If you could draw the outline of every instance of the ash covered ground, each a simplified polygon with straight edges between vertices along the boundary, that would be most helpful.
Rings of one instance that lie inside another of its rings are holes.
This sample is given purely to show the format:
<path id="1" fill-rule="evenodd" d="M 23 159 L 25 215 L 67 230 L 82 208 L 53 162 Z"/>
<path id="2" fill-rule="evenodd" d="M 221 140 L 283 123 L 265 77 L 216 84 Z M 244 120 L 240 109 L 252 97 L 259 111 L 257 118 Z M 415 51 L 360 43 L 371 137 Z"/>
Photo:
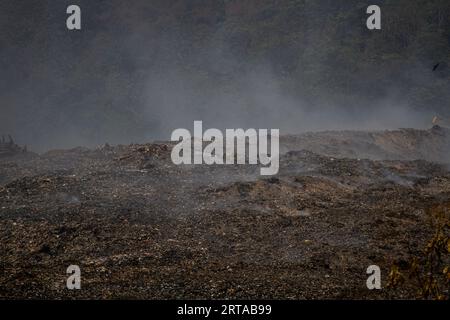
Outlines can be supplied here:
<path id="1" fill-rule="evenodd" d="M 434 206 L 450 204 L 450 130 L 436 126 L 429 130 L 404 129 L 391 131 L 367 132 L 346 131 L 311 133 L 281 137 L 280 173 L 272 177 L 259 176 L 259 168 L 247 165 L 210 166 L 206 165 L 174 166 L 170 159 L 171 143 L 111 146 L 107 145 L 94 149 L 54 150 L 41 155 L 26 152 L 0 157 L 0 298 L 40 298 L 61 299 L 84 298 L 135 298 L 139 299 L 208 298 L 339 299 L 417 298 L 417 292 L 413 287 L 386 288 L 386 278 L 393 263 L 403 265 L 412 258 L 420 256 L 422 249 L 433 234 L 427 211 Z M 82 290 L 66 290 L 66 268 L 72 264 L 80 265 L 82 275 Z M 368 290 L 366 268 L 374 263 L 382 269 L 382 290 Z"/>

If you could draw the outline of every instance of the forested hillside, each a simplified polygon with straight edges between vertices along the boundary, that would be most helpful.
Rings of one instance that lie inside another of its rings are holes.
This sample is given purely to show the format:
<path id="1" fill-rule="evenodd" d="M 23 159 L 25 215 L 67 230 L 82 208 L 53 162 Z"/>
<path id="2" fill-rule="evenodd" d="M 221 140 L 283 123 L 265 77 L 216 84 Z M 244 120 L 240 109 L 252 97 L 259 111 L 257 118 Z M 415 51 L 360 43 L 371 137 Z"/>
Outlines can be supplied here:
<path id="1" fill-rule="evenodd" d="M 82 9 L 82 31 L 70 32 L 65 27 L 66 7 L 75 1 L 19 1 L 5 0 L 0 3 L 0 66 L 3 74 L 0 80 L 1 130 L 16 136 L 19 142 L 41 149 L 82 144 L 93 145 L 108 142 L 126 142 L 168 138 L 173 128 L 189 125 L 193 119 L 206 120 L 211 126 L 232 125 L 279 127 L 286 132 L 344 127 L 378 126 L 415 125 L 429 122 L 434 114 L 448 115 L 450 111 L 450 2 L 445 0 L 396 0 L 374 1 L 348 0 L 218 0 L 94 1 L 82 0 L 76 1 Z M 382 31 L 369 31 L 366 27 L 366 7 L 377 3 L 382 9 Z M 396 110 L 385 119 L 374 113 Z M 406 118 L 397 123 L 396 118 Z"/>

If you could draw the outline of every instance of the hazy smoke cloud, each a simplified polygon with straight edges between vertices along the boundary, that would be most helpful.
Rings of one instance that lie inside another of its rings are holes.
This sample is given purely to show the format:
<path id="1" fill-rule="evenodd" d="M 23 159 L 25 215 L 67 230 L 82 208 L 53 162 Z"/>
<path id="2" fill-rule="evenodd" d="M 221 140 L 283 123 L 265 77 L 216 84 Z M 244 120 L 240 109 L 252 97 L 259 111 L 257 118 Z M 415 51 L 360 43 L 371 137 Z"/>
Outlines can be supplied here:
<path id="1" fill-rule="evenodd" d="M 20 144 L 27 144 L 30 149 L 40 151 L 51 148 L 70 147 L 80 145 L 93 146 L 104 143 L 127 143 L 169 138 L 172 130 L 182 127 L 191 128 L 194 120 L 203 120 L 206 127 L 229 128 L 280 128 L 282 134 L 327 129 L 374 129 L 429 126 L 431 118 L 436 110 L 435 101 L 425 106 L 423 96 L 418 90 L 419 107 L 411 105 L 405 98 L 406 89 L 401 86 L 404 79 L 419 88 L 433 85 L 435 96 L 441 97 L 441 106 L 449 102 L 448 81 L 444 76 L 439 82 L 430 70 L 428 57 L 401 66 L 399 70 L 382 69 L 398 81 L 378 83 L 371 79 L 381 67 L 376 63 L 371 64 L 360 54 L 359 68 L 354 77 L 344 76 L 348 70 L 345 54 L 332 48 L 364 31 L 352 22 L 344 25 L 333 35 L 326 36 L 327 28 L 333 29 L 334 15 L 326 16 L 325 27 L 313 29 L 307 25 L 316 24 L 321 11 L 334 12 L 341 7 L 325 2 L 305 5 L 288 19 L 283 18 L 283 0 L 276 6 L 267 0 L 254 5 L 249 1 L 243 14 L 233 1 L 219 1 L 205 5 L 192 1 L 104 1 L 81 1 L 83 30 L 72 34 L 65 29 L 65 10 L 70 1 L 7 1 L 0 4 L 1 74 L 1 105 L 0 132 L 11 133 Z M 358 4 L 347 2 L 343 6 L 360 20 Z M 279 40 L 280 44 L 269 50 L 264 48 L 265 44 Z M 289 33 L 289 41 L 282 42 L 281 35 Z M 300 42 L 290 41 L 298 36 L 305 40 Z M 346 90 L 332 88 L 336 83 Z M 261 25 L 266 28 L 257 33 Z"/>

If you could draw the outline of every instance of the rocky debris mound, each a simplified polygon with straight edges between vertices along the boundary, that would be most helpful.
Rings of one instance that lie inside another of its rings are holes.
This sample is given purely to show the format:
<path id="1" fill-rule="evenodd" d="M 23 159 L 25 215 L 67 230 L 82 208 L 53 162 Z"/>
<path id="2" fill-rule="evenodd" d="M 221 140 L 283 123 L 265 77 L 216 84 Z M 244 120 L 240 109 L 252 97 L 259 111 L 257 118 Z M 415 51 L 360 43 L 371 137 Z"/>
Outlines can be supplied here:
<path id="1" fill-rule="evenodd" d="M 434 232 L 428 225 L 428 209 L 437 205 L 448 205 L 450 197 L 450 174 L 448 166 L 423 160 L 391 160 L 412 151 L 418 156 L 428 150 L 444 150 L 447 130 L 437 127 L 430 130 L 400 130 L 389 132 L 333 132 L 312 134 L 309 149 L 304 135 L 284 140 L 294 144 L 280 158 L 280 171 L 276 176 L 266 177 L 250 165 L 174 165 L 170 159 L 171 143 L 137 144 L 113 146 L 107 145 L 94 149 L 55 150 L 39 156 L 0 158 L 0 260 L 0 297 L 17 298 L 75 298 L 65 285 L 67 273 L 60 267 L 76 263 L 81 265 L 89 285 L 79 292 L 78 298 L 102 298 L 171 299 L 182 297 L 187 299 L 292 298 L 301 299 L 328 298 L 414 298 L 416 291 L 368 290 L 360 287 L 366 282 L 366 266 L 375 264 L 388 271 L 393 262 L 407 261 L 418 256 Z M 375 160 L 361 157 L 365 149 L 367 155 L 390 155 L 392 158 Z"/>
<path id="2" fill-rule="evenodd" d="M 170 153 L 172 149 L 172 145 L 167 143 L 156 143 L 154 144 L 143 144 L 145 145 L 137 144 L 128 146 L 121 150 L 120 155 L 114 159 L 122 165 L 129 165 L 139 169 L 147 169 L 151 168 L 155 166 L 154 162 L 160 160 L 170 160 Z"/>
<path id="3" fill-rule="evenodd" d="M 450 129 L 444 128 L 439 126 L 435 126 L 428 130 L 406 129 L 378 131 L 335 131 L 313 132 L 296 135 L 289 135 L 281 138 L 281 152 L 286 152 L 294 150 L 309 150 L 319 154 L 336 157 L 359 158 L 365 158 L 375 160 L 415 160 L 420 159 L 434 162 L 445 163 L 450 163 Z"/>

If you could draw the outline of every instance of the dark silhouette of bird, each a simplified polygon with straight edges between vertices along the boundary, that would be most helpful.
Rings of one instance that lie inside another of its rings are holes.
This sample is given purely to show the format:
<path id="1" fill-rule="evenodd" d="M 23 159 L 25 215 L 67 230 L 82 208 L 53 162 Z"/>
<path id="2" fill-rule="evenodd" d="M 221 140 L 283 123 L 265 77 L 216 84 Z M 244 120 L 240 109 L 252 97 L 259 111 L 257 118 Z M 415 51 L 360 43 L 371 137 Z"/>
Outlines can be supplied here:
<path id="1" fill-rule="evenodd" d="M 433 70 L 434 71 L 439 67 L 440 63 L 436 63 L 438 64 L 434 65 Z"/>

